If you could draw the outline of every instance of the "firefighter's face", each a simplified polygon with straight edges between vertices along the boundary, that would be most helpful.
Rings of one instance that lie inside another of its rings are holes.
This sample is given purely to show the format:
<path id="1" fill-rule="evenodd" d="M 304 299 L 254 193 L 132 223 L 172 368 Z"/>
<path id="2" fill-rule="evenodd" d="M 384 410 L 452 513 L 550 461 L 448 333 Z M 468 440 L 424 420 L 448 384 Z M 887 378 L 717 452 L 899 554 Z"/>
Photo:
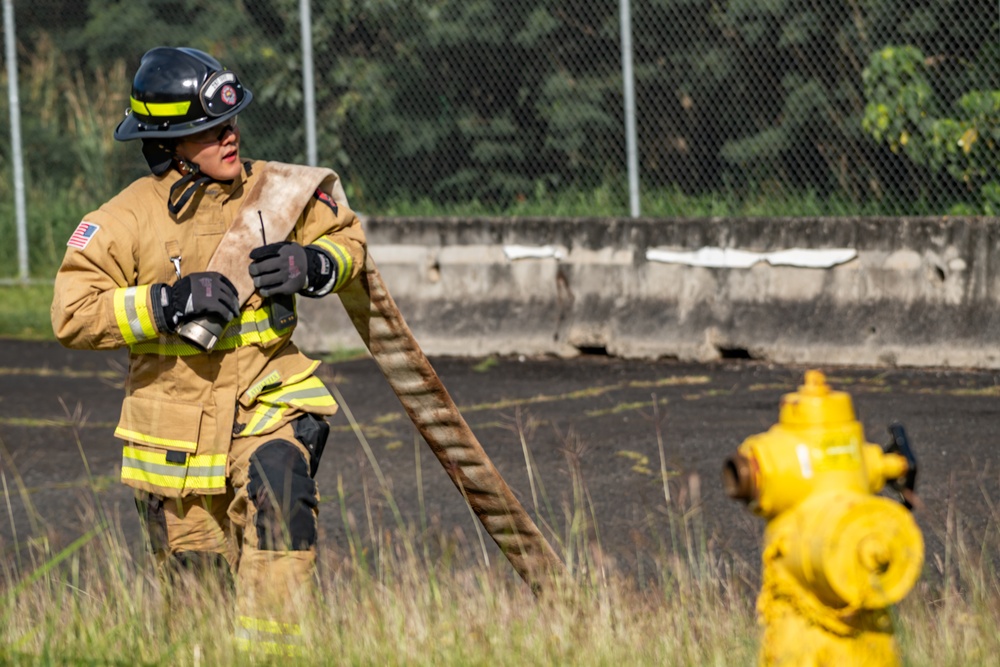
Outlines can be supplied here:
<path id="1" fill-rule="evenodd" d="M 199 133 L 185 137 L 178 142 L 176 149 L 177 155 L 186 161 L 197 164 L 202 172 L 216 180 L 229 180 L 238 177 L 242 170 L 242 166 L 239 153 L 240 131 L 235 118 L 229 124 L 209 129 Z"/>

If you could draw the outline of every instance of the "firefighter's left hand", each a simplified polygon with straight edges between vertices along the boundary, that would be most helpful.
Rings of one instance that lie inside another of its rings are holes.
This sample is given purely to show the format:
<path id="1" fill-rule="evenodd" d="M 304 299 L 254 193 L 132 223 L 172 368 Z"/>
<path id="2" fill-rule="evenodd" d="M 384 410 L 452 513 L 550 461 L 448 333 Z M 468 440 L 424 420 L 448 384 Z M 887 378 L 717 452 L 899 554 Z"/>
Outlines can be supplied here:
<path id="1" fill-rule="evenodd" d="M 294 242 L 280 242 L 262 246 L 254 249 L 249 256 L 252 261 L 248 269 L 256 289 L 263 296 L 294 294 L 307 287 L 308 279 L 308 259 L 306 247 Z"/>

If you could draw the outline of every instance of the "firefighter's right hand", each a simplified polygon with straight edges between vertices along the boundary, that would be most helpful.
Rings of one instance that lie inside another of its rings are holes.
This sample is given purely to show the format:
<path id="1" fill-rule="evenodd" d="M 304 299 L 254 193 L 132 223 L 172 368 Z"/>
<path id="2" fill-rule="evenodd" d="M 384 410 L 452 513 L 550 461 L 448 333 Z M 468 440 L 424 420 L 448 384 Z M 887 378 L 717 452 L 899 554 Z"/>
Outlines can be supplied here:
<path id="1" fill-rule="evenodd" d="M 205 317 L 222 320 L 227 323 L 239 315 L 239 303 L 236 289 L 229 279 L 220 273 L 211 271 L 188 274 L 172 285 L 162 284 L 159 301 L 167 327 L 173 333 L 180 324 L 196 318 Z"/>

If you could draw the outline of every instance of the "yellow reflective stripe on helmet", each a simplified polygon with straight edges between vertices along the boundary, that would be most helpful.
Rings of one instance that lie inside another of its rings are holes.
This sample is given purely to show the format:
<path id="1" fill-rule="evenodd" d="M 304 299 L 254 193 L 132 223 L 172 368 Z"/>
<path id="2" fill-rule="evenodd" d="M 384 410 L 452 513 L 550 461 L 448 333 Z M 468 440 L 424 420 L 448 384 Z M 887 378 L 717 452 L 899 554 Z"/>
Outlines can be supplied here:
<path id="1" fill-rule="evenodd" d="M 336 291 L 343 287 L 351 275 L 353 270 L 353 259 L 351 255 L 345 248 L 334 242 L 328 237 L 325 236 L 318 239 L 312 244 L 328 252 L 332 257 L 337 267 L 337 278 L 331 290 Z"/>
<path id="2" fill-rule="evenodd" d="M 123 452 L 121 476 L 123 480 L 138 481 L 170 489 L 182 489 L 213 490 L 224 489 L 226 485 L 225 475 L 227 459 L 226 454 L 188 456 L 185 463 L 171 463 L 166 460 L 166 451 L 148 451 L 125 445 Z"/>
<path id="3" fill-rule="evenodd" d="M 143 115 L 159 117 L 168 116 L 182 116 L 187 113 L 190 108 L 191 101 L 184 101 L 172 103 L 148 103 L 137 100 L 133 97 L 130 97 L 130 106 L 133 111 Z"/>
<path id="4" fill-rule="evenodd" d="M 133 442 L 150 445 L 193 452 L 197 449 L 197 442 L 163 438 L 126 429 L 119 426 L 114 431 L 115 437 Z"/>
<path id="5" fill-rule="evenodd" d="M 146 285 L 115 289 L 113 296 L 113 304 L 114 312 L 119 331 L 127 344 L 131 345 L 140 341 L 148 340 L 157 336 L 149 303 L 150 287 Z"/>
<path id="6" fill-rule="evenodd" d="M 288 325 L 280 329 L 272 326 L 271 309 L 269 304 L 262 308 L 255 310 L 248 309 L 241 312 L 241 317 L 228 325 L 213 350 L 218 351 L 226 351 L 253 344 L 266 345 L 288 334 L 295 327 L 295 317 L 290 321 Z M 190 356 L 205 353 L 199 347 L 182 342 L 176 335 L 159 339 L 130 344 L 130 351 L 134 354 L 154 354 L 162 356 Z"/>

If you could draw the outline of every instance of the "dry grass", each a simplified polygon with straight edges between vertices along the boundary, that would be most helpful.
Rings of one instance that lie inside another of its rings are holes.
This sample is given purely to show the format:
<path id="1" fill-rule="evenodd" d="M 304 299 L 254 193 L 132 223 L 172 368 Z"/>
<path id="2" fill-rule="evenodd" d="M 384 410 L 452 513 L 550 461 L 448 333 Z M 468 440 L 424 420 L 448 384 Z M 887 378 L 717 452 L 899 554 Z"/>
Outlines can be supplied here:
<path id="1" fill-rule="evenodd" d="M 564 503 L 552 503 L 538 477 L 536 508 L 559 507 L 545 522 L 571 573 L 566 581 L 556 582 L 542 598 L 535 598 L 501 558 L 485 564 L 480 544 L 439 527 L 432 517 L 420 516 L 420 525 L 379 525 L 370 507 L 386 499 L 387 489 L 371 485 L 360 521 L 348 509 L 343 491 L 338 490 L 346 547 L 322 551 L 316 589 L 300 602 L 308 665 L 755 665 L 758 635 L 754 611 L 757 565 L 711 547 L 698 506 L 698 480 L 693 475 L 666 495 L 665 533 L 651 569 L 625 577 L 601 552 L 590 497 L 569 456 L 573 490 Z M 164 588 L 139 546 L 128 544 L 100 506 L 95 478 L 87 534 L 56 552 L 44 540 L 21 537 L 0 563 L 0 665 L 129 665 L 214 666 L 288 663 L 266 656 L 239 653 L 233 635 L 232 594 L 210 581 Z M 897 633 L 906 666 L 993 665 L 1000 650 L 996 621 L 1000 614 L 1000 580 L 993 568 L 997 552 L 996 515 L 982 534 L 965 534 L 960 519 L 950 514 L 938 537 L 945 546 L 944 557 L 931 557 L 925 578 L 895 611 Z M 8 516 L 14 500 L 29 504 L 15 469 L 7 465 L 0 473 Z M 538 475 L 530 454 L 530 428 L 523 429 L 525 458 Z M 45 534 L 36 511 L 33 533 Z"/>

